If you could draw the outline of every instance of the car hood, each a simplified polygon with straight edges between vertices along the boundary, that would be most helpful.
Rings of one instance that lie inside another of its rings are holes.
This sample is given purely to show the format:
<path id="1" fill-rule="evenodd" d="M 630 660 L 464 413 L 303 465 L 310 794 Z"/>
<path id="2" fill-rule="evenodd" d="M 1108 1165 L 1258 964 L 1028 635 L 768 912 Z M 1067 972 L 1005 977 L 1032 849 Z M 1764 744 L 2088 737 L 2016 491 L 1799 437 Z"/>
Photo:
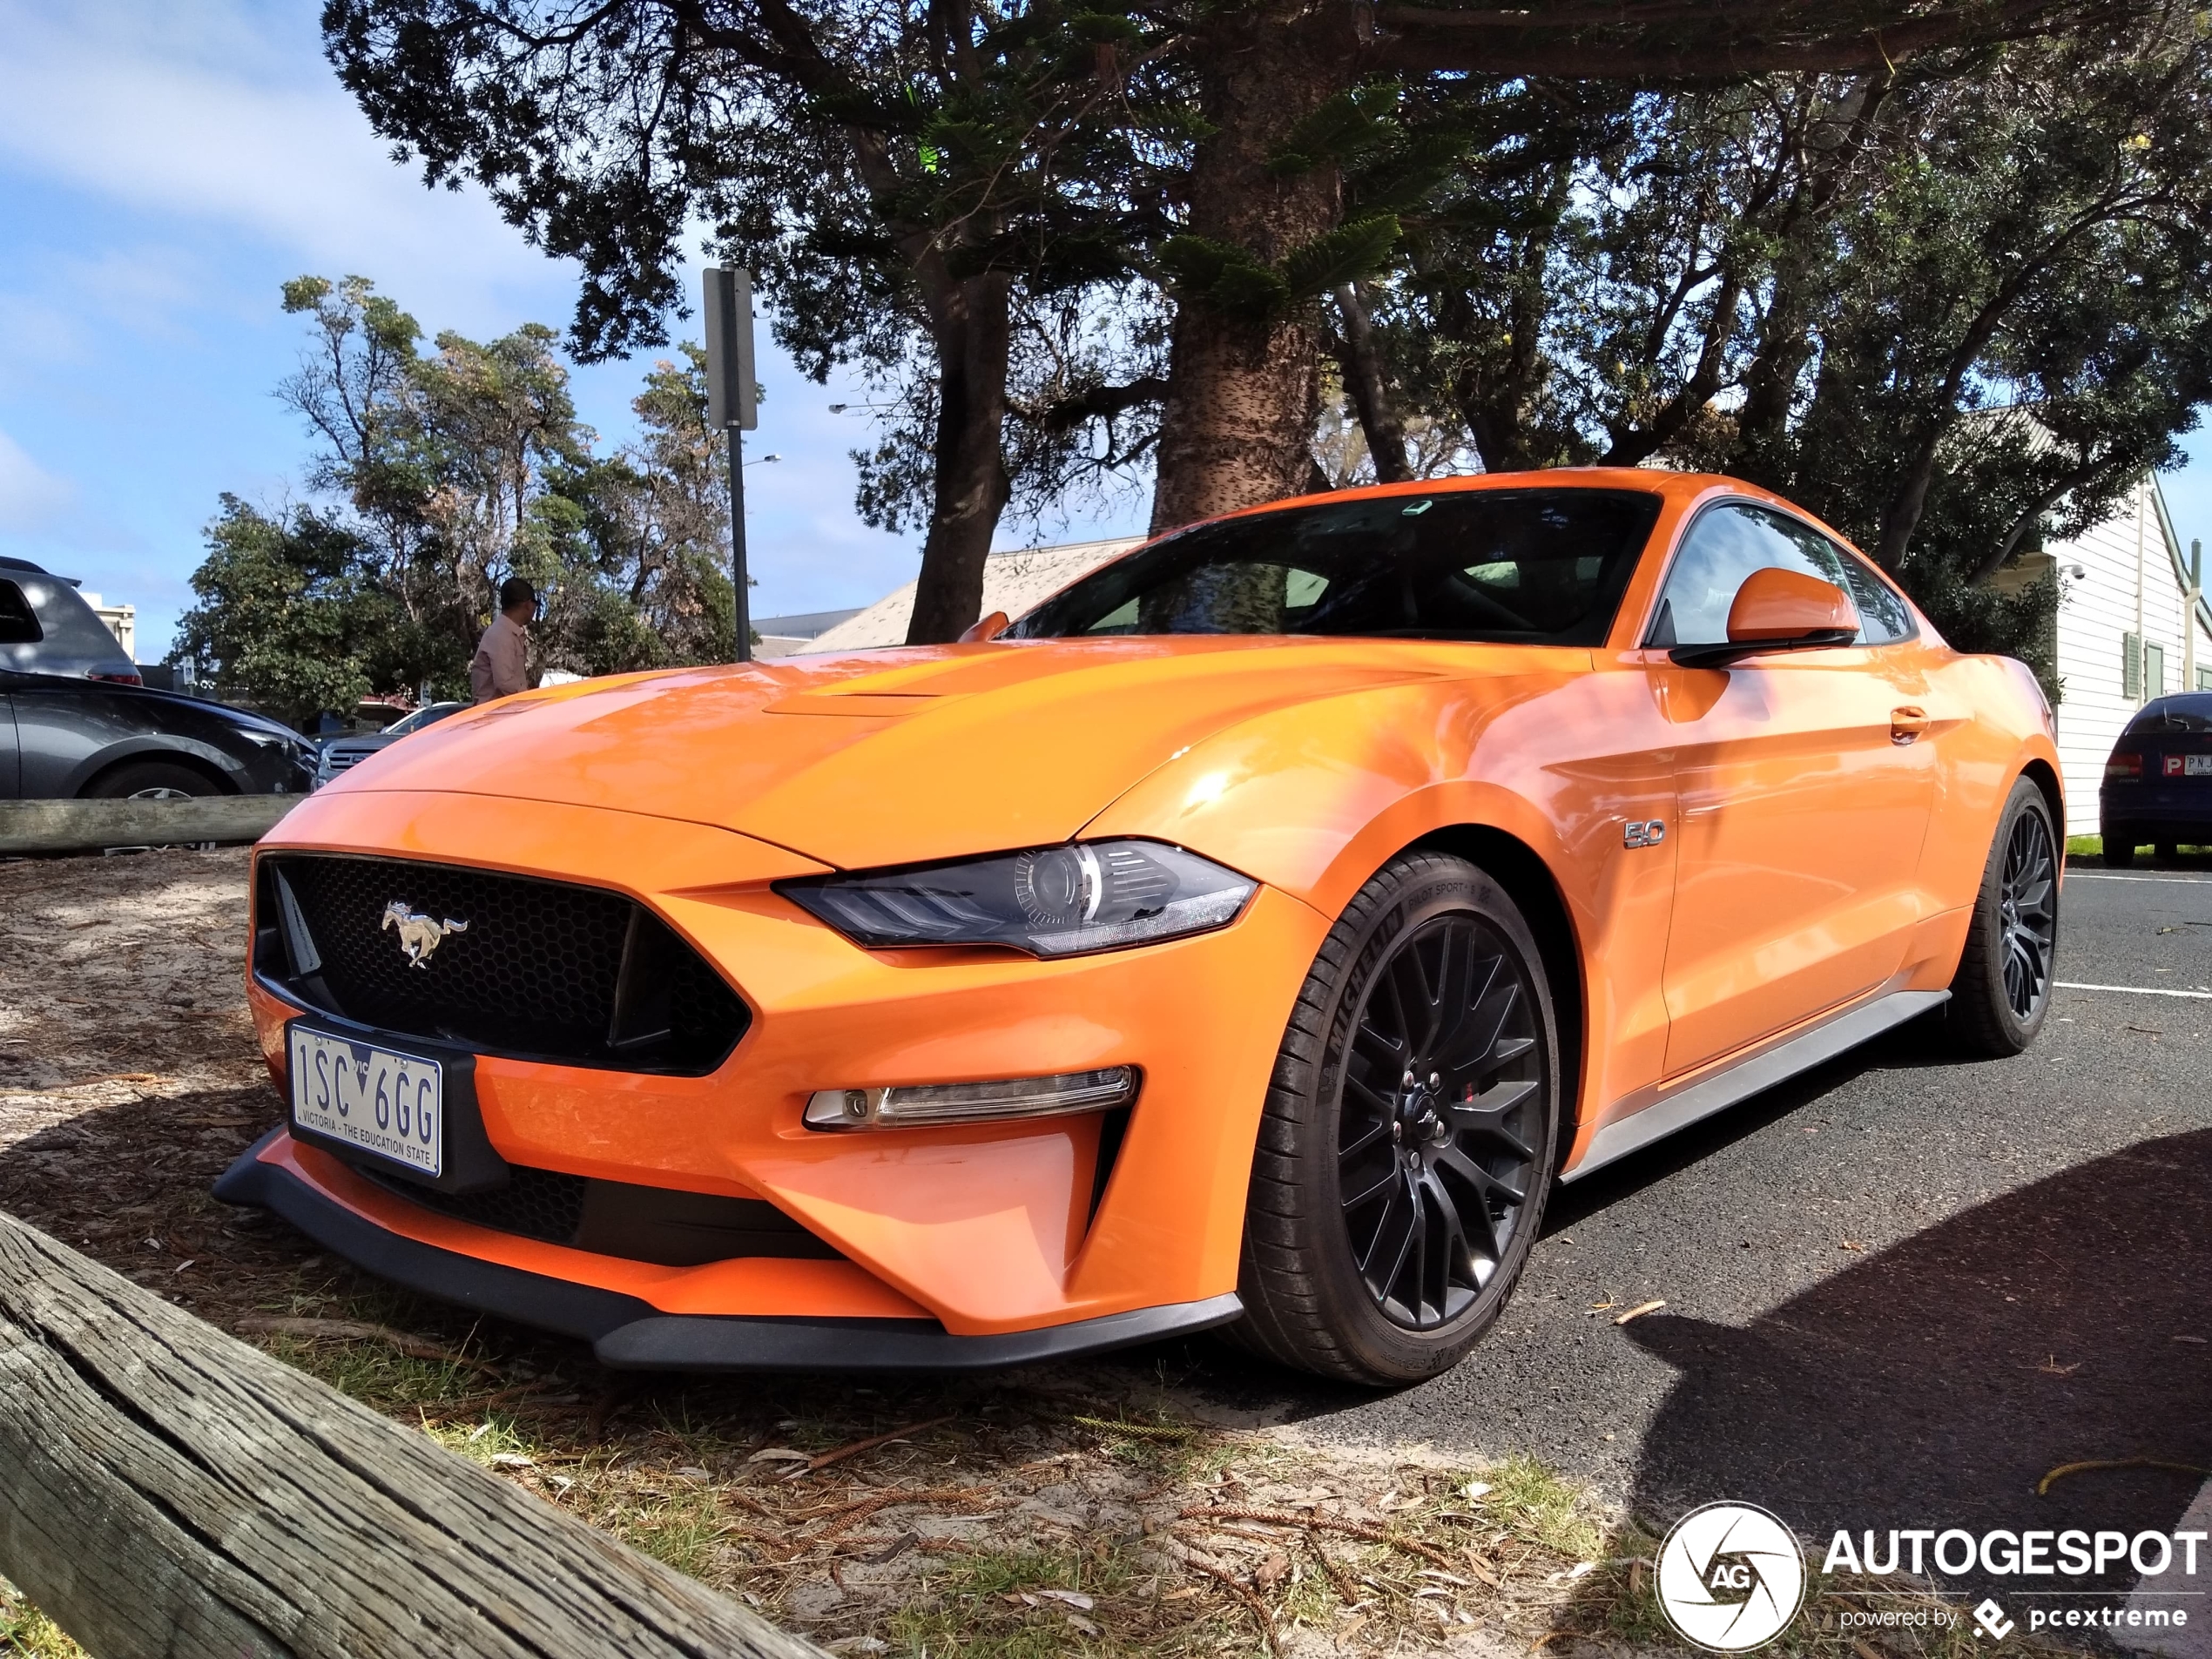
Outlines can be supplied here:
<path id="1" fill-rule="evenodd" d="M 1414 679 L 1463 675 L 1470 656 L 1513 655 L 1459 646 L 1458 662 L 1416 642 L 1207 637 L 1007 643 L 913 648 L 611 678 L 523 694 L 451 718 L 347 772 L 331 789 L 467 792 L 646 813 L 735 830 L 840 868 L 925 860 L 1064 840 L 1145 774 L 1217 732 L 1285 705 Z"/>

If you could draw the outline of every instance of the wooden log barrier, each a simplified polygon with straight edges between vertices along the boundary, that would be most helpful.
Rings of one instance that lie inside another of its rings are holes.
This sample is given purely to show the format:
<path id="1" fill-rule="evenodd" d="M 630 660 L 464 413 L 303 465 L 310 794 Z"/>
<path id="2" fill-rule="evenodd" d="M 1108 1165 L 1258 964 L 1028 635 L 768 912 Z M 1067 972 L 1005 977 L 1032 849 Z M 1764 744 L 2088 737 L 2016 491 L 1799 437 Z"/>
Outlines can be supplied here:
<path id="1" fill-rule="evenodd" d="M 39 799 L 0 801 L 0 855 L 96 850 L 109 846 L 249 842 L 257 840 L 306 797 L 301 795 L 221 795 L 171 799 Z"/>
<path id="2" fill-rule="evenodd" d="M 98 1659 L 318 1659 L 486 1656 L 576 1659 L 824 1659 L 820 1649 L 299 1372 L 207 1325 L 15 1219 L 0 1213 L 0 1571 Z"/>

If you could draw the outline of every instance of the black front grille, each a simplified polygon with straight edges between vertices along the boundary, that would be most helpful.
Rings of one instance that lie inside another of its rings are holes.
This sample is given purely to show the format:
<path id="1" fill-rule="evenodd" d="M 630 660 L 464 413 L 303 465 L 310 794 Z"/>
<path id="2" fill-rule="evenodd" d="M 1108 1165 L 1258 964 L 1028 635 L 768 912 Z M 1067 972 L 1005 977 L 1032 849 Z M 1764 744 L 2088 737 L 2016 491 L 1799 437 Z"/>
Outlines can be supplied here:
<path id="1" fill-rule="evenodd" d="M 516 1165 L 503 1189 L 463 1195 L 438 1192 L 372 1169 L 360 1170 L 397 1196 L 463 1223 L 599 1254 L 664 1265 L 687 1266 L 745 1258 L 840 1259 L 840 1252 L 768 1203 L 610 1181 Z"/>
<path id="2" fill-rule="evenodd" d="M 308 1004 L 366 1025 L 511 1055 L 624 1069 L 699 1075 L 720 1063 L 745 1029 L 750 1015 L 731 987 L 659 918 L 624 895 L 603 889 L 486 872 L 465 867 L 351 856 L 282 854 L 261 859 L 256 970 Z"/>

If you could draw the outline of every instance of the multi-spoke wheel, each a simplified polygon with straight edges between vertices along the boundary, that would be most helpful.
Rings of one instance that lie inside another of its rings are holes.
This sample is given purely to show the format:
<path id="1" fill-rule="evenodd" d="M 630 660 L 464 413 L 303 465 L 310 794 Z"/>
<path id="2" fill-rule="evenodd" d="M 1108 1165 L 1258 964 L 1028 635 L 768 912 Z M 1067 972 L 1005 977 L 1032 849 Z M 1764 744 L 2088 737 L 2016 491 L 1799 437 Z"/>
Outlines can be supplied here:
<path id="1" fill-rule="evenodd" d="M 1438 853 L 1399 857 L 1361 889 L 1322 948 L 1285 1036 L 1264 1115 L 1248 1210 L 1241 1288 L 1249 1316 L 1238 1333 L 1248 1345 L 1290 1365 L 1356 1381 L 1392 1384 L 1432 1375 L 1455 1364 L 1503 1307 L 1539 1224 L 1554 1160 L 1559 1107 L 1556 1030 L 1542 959 L 1525 919 L 1499 884 L 1471 864 Z"/>
<path id="2" fill-rule="evenodd" d="M 2019 1053 L 2033 1042 L 2048 1012 L 2059 923 L 2059 854 L 2048 804 L 2032 779 L 2018 780 L 2002 814 L 1972 918 L 1961 963 L 1952 983 L 1947 1025 L 1961 1045 L 1972 1052 L 1998 1057 Z"/>

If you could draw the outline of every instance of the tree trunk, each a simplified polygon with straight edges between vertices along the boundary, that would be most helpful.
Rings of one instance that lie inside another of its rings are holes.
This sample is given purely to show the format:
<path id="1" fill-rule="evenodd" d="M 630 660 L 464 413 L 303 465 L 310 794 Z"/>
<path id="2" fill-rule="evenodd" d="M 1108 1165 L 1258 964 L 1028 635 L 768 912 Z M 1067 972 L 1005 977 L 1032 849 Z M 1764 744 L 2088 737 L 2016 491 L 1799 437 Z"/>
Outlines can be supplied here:
<path id="1" fill-rule="evenodd" d="M 1375 336 L 1362 282 L 1342 284 L 1334 293 L 1342 321 L 1340 363 L 1345 387 L 1359 419 L 1378 482 L 1409 482 L 1413 475 L 1407 457 L 1404 424 L 1391 390 L 1380 345 Z"/>
<path id="2" fill-rule="evenodd" d="M 981 614 L 985 560 L 1011 488 L 1002 453 L 1010 334 L 1010 276 L 993 270 L 953 283 L 933 311 L 933 328 L 939 361 L 939 391 L 934 448 L 934 496 L 907 644 L 952 642 Z"/>
<path id="3" fill-rule="evenodd" d="M 1338 226 L 1341 212 L 1340 185 L 1333 165 L 1285 174 L 1271 173 L 1267 164 L 1302 119 L 1350 84 L 1358 52 L 1352 6 L 1307 9 L 1275 3 L 1224 15 L 1190 56 L 1202 66 L 1201 109 L 1213 130 L 1197 146 L 1191 172 L 1189 229 L 1192 234 L 1239 248 L 1268 265 Z M 1318 413 L 1318 301 L 1303 299 L 1267 322 L 1239 321 L 1194 296 L 1180 300 L 1171 337 L 1170 384 L 1158 447 L 1152 529 L 1157 531 L 1303 490 L 1308 476 L 1311 441 Z"/>

